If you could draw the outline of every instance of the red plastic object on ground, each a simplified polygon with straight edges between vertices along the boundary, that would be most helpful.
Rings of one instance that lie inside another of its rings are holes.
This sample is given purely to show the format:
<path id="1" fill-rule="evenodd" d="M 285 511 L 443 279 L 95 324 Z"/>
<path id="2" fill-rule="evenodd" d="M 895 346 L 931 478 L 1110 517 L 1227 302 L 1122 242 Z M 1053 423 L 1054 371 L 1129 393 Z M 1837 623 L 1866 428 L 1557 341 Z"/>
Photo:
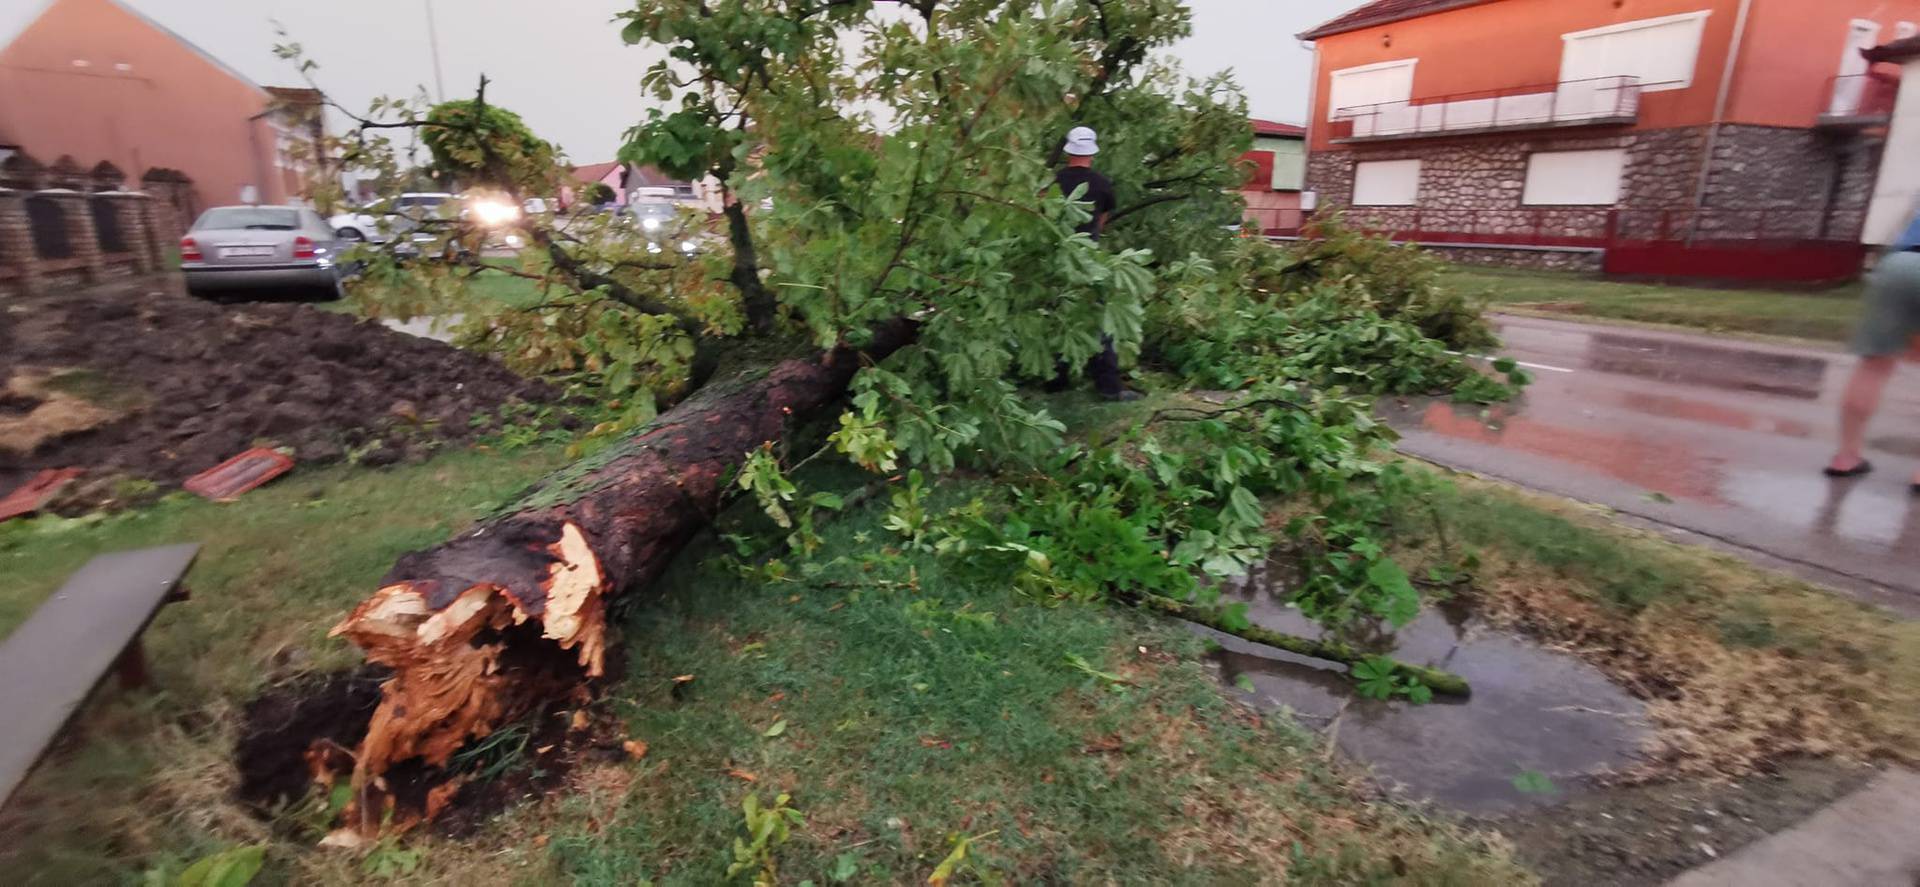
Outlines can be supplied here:
<path id="1" fill-rule="evenodd" d="M 255 447 L 189 479 L 182 485 L 186 490 L 216 502 L 233 501 L 243 494 L 266 483 L 291 469 L 294 464 L 293 458 L 270 449 Z"/>
<path id="2" fill-rule="evenodd" d="M 0 522 L 40 510 L 62 488 L 82 473 L 80 469 L 46 469 L 39 472 L 22 485 L 0 499 Z"/>

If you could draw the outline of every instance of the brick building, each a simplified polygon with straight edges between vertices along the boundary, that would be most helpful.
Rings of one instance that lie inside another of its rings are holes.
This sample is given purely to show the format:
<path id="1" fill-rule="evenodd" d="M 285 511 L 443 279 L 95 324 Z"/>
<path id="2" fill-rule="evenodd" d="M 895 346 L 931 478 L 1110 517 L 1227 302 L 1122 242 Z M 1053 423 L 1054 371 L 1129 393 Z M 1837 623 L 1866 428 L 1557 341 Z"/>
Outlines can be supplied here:
<path id="1" fill-rule="evenodd" d="M 286 90 L 279 98 L 159 24 L 116 0 L 50 0 L 19 34 L 0 37 L 0 140 L 47 163 L 61 156 L 109 162 L 138 182 L 151 182 L 186 219 L 210 205 L 236 203 L 251 195 L 259 203 L 289 203 L 301 197 L 304 158 L 314 153 L 297 148 L 325 126 L 308 90 Z"/>
<path id="2" fill-rule="evenodd" d="M 1322 207 L 1343 206 L 1353 220 L 1479 263 L 1712 277 L 1822 279 L 1851 276 L 1864 253 L 1859 243 L 1899 79 L 1898 67 L 1870 62 L 1864 50 L 1915 33 L 1919 0 L 1377 0 L 1299 36 L 1314 45 L 1315 65 L 1306 183 Z"/>

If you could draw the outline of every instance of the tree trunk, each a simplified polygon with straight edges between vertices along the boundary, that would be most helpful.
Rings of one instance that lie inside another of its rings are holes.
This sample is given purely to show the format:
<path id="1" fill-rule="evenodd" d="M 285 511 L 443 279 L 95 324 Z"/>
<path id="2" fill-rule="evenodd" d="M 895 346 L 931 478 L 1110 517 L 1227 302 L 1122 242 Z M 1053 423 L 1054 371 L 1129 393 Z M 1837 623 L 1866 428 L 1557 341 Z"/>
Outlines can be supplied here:
<path id="1" fill-rule="evenodd" d="M 710 522 L 721 503 L 730 473 L 749 451 L 780 438 L 789 421 L 837 400 L 863 361 L 881 359 L 914 339 L 914 325 L 901 320 L 879 329 L 865 349 L 842 348 L 748 372 L 708 385 L 627 440 L 549 477 L 504 513 L 441 546 L 402 556 L 375 593 L 332 630 L 363 648 L 369 660 L 394 669 L 354 762 L 352 821 L 362 835 L 378 831 L 390 793 L 382 778 L 395 764 L 414 759 L 439 768 L 465 743 L 603 673 L 606 642 L 605 612 L 608 599 L 654 580 L 693 533 Z"/>

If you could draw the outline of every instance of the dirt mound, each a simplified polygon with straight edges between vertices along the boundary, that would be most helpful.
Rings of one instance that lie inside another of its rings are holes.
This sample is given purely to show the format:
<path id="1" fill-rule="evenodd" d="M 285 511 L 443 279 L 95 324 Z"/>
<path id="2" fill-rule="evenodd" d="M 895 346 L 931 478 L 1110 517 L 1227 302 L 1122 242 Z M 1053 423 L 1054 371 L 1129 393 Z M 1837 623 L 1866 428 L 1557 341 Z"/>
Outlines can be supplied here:
<path id="1" fill-rule="evenodd" d="M 148 287 L 123 286 L 64 292 L 11 303 L 0 320 L 0 388 L 16 377 L 33 379 L 29 392 L 59 391 L 113 412 L 112 420 L 79 430 L 61 429 L 35 437 L 29 428 L 9 438 L 35 441 L 25 451 L 0 449 L 0 487 L 13 475 L 48 467 L 83 467 L 94 477 L 129 475 L 172 485 L 255 445 L 291 446 L 302 463 L 334 462 L 351 454 L 366 464 L 378 465 L 423 455 L 435 447 L 498 429 L 497 408 L 512 401 L 549 402 L 558 399 L 551 387 L 518 376 L 488 358 L 347 316 L 292 304 L 219 305 Z M 21 402 L 7 410 L 16 423 L 33 414 L 35 404 Z"/>

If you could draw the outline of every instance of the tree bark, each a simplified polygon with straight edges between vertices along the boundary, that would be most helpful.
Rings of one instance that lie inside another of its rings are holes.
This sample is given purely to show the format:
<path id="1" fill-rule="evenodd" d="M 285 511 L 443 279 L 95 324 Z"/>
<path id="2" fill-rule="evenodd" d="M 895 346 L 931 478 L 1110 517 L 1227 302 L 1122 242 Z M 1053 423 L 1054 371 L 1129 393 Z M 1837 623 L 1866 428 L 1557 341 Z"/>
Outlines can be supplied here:
<path id="1" fill-rule="evenodd" d="M 657 577 L 692 534 L 709 523 L 720 506 L 731 472 L 750 451 L 780 438 L 789 421 L 836 401 L 863 362 L 877 360 L 913 341 L 914 324 L 899 320 L 877 330 L 866 348 L 845 347 L 712 382 L 624 442 L 545 479 L 508 510 L 443 545 L 401 557 L 377 591 L 331 631 L 363 647 L 369 660 L 394 670 L 353 763 L 354 799 L 347 820 L 363 836 L 379 831 L 391 794 L 382 777 L 397 763 L 415 759 L 439 768 L 464 744 L 603 673 L 606 644 L 605 610 L 610 597 L 637 589 Z"/>

